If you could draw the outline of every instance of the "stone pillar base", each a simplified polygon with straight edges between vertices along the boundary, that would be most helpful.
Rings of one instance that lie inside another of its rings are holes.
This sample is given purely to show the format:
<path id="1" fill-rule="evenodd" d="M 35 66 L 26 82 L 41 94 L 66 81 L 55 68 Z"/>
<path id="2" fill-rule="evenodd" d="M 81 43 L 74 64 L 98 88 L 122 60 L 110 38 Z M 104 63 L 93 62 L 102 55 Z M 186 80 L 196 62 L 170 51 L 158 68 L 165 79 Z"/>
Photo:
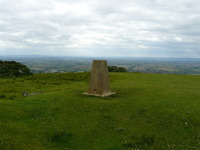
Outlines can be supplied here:
<path id="1" fill-rule="evenodd" d="M 116 92 L 109 92 L 101 95 L 99 94 L 91 93 L 86 92 L 82 93 L 85 95 L 96 96 L 101 97 L 105 97 L 110 96 L 116 94 Z"/>

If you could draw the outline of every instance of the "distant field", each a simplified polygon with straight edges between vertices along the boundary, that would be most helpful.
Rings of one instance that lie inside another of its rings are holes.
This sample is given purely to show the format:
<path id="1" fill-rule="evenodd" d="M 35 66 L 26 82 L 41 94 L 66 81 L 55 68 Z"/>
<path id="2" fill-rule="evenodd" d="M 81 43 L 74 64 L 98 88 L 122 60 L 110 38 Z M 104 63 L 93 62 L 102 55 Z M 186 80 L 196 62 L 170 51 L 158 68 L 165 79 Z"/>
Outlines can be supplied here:
<path id="1" fill-rule="evenodd" d="M 103 98 L 83 95 L 82 93 L 86 91 L 88 87 L 89 73 L 54 73 L 50 74 L 35 74 L 29 77 L 14 78 L 10 79 L 6 78 L 0 78 L 0 149 L 5 150 L 68 150 L 199 150 L 200 142 L 200 76 L 186 75 L 152 74 L 142 73 L 110 73 L 111 87 L 117 94 L 110 97 Z M 25 97 L 22 96 L 22 92 L 33 93 L 39 93 L 36 95 L 32 95 Z"/>
<path id="2" fill-rule="evenodd" d="M 5 57 L 0 56 L 0 60 L 14 60 L 20 62 L 24 64 L 28 67 L 30 68 L 32 73 L 53 73 L 76 72 L 86 72 L 90 71 L 91 67 L 92 60 L 96 59 L 107 60 L 109 66 L 115 66 L 127 68 L 126 69 L 130 72 L 154 73 L 169 74 L 191 74 L 200 75 L 200 59 L 190 58 L 135 58 L 97 58 L 75 57 L 59 57 L 41 56 L 31 57 L 31 56 Z"/>

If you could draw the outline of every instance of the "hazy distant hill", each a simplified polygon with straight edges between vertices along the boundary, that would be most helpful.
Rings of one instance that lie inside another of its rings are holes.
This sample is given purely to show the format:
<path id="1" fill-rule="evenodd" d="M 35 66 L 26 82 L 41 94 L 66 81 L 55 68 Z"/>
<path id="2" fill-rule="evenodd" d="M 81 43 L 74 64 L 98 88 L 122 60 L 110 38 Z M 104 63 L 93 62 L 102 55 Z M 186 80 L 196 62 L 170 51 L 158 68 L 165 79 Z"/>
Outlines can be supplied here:
<path id="1" fill-rule="evenodd" d="M 0 57 L 0 59 L 5 60 L 13 60 L 18 61 L 28 66 L 31 70 L 31 72 L 36 73 L 52 73 L 59 72 L 57 73 L 68 72 L 81 72 L 90 71 L 91 67 L 92 60 L 97 59 L 104 59 L 108 61 L 108 65 L 111 66 L 115 66 L 122 67 L 126 68 L 129 72 L 139 72 L 152 73 L 173 74 L 200 74 L 200 59 L 188 58 L 97 58 L 75 57 L 56 57 L 38 56 L 32 57 L 34 56 L 19 57 L 12 56 L 8 57 Z"/>

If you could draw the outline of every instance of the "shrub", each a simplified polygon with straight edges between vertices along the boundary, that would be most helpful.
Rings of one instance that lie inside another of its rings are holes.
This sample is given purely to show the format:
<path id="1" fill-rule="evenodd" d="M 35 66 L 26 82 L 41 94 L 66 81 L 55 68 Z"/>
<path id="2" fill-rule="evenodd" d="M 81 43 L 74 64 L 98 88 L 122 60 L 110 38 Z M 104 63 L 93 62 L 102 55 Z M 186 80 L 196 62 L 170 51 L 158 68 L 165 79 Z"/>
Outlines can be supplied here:
<path id="1" fill-rule="evenodd" d="M 108 66 L 108 71 L 111 72 L 127 72 L 127 70 L 126 69 L 122 67 L 112 66 Z"/>
<path id="2" fill-rule="evenodd" d="M 30 75 L 31 73 L 29 68 L 22 64 L 18 62 L 12 61 L 1 61 L 0 59 L 0 76 L 12 77 L 16 76 L 25 75 Z"/>

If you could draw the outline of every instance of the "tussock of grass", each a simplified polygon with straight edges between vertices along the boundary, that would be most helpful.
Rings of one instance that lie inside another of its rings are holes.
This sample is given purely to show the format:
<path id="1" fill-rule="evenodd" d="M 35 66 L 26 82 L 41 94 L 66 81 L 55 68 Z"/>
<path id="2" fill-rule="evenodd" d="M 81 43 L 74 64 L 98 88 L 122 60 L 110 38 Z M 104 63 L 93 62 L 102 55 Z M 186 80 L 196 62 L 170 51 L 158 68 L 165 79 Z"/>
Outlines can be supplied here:
<path id="1" fill-rule="evenodd" d="M 140 149 L 145 150 L 186 149 L 197 150 L 200 146 L 200 130 L 199 126 L 200 122 L 200 114 L 199 110 L 200 100 L 200 76 L 182 75 L 149 74 L 137 73 L 110 73 L 111 87 L 118 94 L 103 98 L 92 96 L 88 96 L 81 94 L 88 90 L 89 73 L 64 73 L 60 74 L 36 74 L 32 76 L 12 79 L 8 79 L 4 78 L 0 79 L 0 149 L 18 149 L 23 150 L 30 149 L 38 149 L 42 150 L 51 149 L 66 149 L 77 150 L 81 149 L 106 150 L 119 150 Z M 31 95 L 26 97 L 22 96 L 22 92 L 32 93 L 40 91 L 42 93 L 35 95 Z"/>

